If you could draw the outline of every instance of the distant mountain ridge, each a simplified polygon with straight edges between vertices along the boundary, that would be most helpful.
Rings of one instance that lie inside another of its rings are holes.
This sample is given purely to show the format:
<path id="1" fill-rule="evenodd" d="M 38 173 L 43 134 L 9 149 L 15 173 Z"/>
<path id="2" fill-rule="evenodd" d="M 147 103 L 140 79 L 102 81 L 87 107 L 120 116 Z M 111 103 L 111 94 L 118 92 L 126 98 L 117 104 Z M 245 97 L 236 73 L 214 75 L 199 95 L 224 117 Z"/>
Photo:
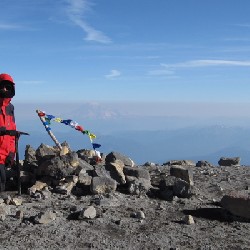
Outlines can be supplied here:
<path id="1" fill-rule="evenodd" d="M 98 132 L 96 141 L 102 145 L 100 151 L 104 153 L 108 153 L 112 151 L 116 151 L 128 156 L 138 164 L 143 164 L 148 161 L 161 164 L 169 160 L 182 159 L 187 159 L 196 161 L 201 160 L 208 160 L 216 166 L 220 157 L 241 157 L 241 165 L 250 165 L 250 128 L 217 126 L 209 126 L 207 127 L 190 127 L 177 129 L 161 130 L 151 131 L 153 130 L 142 130 L 120 131 L 102 134 Z M 85 148 L 91 148 L 91 144 L 86 135 L 79 135 L 79 133 L 69 128 L 66 132 L 60 132 L 56 131 L 55 135 L 60 142 L 67 141 L 73 150 Z M 42 127 L 40 132 L 35 131 L 30 133 L 31 137 L 25 137 L 21 138 L 20 149 L 23 153 L 26 145 L 29 144 L 35 148 L 42 143 L 53 145 L 53 141 L 49 137 Z"/>

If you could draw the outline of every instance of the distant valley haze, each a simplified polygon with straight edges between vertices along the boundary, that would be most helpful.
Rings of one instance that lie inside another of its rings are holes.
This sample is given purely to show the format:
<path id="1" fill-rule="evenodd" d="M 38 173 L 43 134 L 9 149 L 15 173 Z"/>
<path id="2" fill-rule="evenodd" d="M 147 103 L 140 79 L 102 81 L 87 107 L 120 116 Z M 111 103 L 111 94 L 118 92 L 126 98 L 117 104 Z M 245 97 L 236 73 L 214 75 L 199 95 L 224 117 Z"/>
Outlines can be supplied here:
<path id="1" fill-rule="evenodd" d="M 86 129 L 97 135 L 97 137 L 94 141 L 101 144 L 100 152 L 107 154 L 112 151 L 116 151 L 128 156 L 138 164 L 143 164 L 148 161 L 161 164 L 169 160 L 186 159 L 192 160 L 195 162 L 199 160 L 207 160 L 217 166 L 220 157 L 241 157 L 241 164 L 246 165 L 250 165 L 250 103 L 206 103 L 156 102 L 152 103 L 110 102 L 86 102 L 84 103 L 43 103 L 39 104 L 29 103 L 14 103 L 15 107 L 16 119 L 18 129 L 22 131 L 29 132 L 31 136 L 23 136 L 20 141 L 20 158 L 24 158 L 24 152 L 26 145 L 30 145 L 35 149 L 42 143 L 53 146 L 55 144 L 48 135 L 37 114 L 35 109 L 41 109 L 47 113 L 63 119 L 71 119 L 77 122 Z M 52 131 L 60 142 L 67 141 L 73 150 L 84 149 L 92 149 L 92 146 L 87 136 L 66 125 L 51 121 L 51 125 Z"/>

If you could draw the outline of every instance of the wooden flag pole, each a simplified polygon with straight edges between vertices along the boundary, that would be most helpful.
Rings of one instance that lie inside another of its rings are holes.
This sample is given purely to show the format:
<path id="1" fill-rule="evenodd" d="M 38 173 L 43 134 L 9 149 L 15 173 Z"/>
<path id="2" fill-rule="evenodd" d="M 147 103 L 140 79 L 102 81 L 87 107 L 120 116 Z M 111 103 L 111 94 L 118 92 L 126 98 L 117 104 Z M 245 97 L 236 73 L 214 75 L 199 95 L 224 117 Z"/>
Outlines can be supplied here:
<path id="1" fill-rule="evenodd" d="M 62 150 L 62 146 L 61 145 L 56 138 L 52 132 L 50 128 L 46 123 L 46 120 L 44 116 L 40 116 L 39 113 L 43 113 L 42 111 L 38 110 L 36 110 L 37 113 L 40 119 L 49 135 L 59 149 Z"/>

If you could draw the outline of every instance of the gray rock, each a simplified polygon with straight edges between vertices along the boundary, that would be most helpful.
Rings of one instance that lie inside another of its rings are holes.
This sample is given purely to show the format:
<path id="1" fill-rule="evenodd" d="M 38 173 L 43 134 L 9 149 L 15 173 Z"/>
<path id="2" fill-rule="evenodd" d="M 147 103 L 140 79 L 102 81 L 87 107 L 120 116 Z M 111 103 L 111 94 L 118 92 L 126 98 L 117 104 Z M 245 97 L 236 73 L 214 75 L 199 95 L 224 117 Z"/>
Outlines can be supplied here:
<path id="1" fill-rule="evenodd" d="M 177 196 L 179 198 L 189 198 L 191 196 L 192 192 L 190 184 L 185 181 L 181 179 L 177 178 L 175 183 L 173 187 L 173 192 L 174 196 Z"/>
<path id="2" fill-rule="evenodd" d="M 80 212 L 78 218 L 79 220 L 88 219 L 93 219 L 95 218 L 97 213 L 96 212 L 96 211 L 95 207 L 91 206 L 90 206 L 86 208 L 85 208 L 81 211 Z"/>
<path id="3" fill-rule="evenodd" d="M 239 166 L 240 164 L 240 162 L 241 158 L 239 157 L 229 158 L 221 157 L 219 161 L 218 162 L 219 165 L 222 166 Z"/>
<path id="4" fill-rule="evenodd" d="M 69 195 L 71 192 L 76 183 L 72 181 L 71 182 L 61 183 L 60 184 L 60 185 L 55 188 L 55 192 L 58 193 L 66 195 Z"/>
<path id="5" fill-rule="evenodd" d="M 135 167 L 131 167 L 125 166 L 123 170 L 123 171 L 125 175 L 127 186 L 126 184 L 128 193 L 135 195 L 145 195 L 149 190 L 152 186 L 151 185 L 150 175 L 148 170 L 141 168 Z"/>
<path id="6" fill-rule="evenodd" d="M 75 171 L 75 174 L 78 175 L 79 175 L 81 171 L 83 174 L 84 170 L 86 174 L 90 176 L 94 175 L 93 174 L 94 167 L 84 160 L 83 160 L 79 158 L 78 159 L 78 165 Z"/>
<path id="7" fill-rule="evenodd" d="M 47 224 L 55 220 L 56 218 L 56 214 L 54 212 L 50 211 L 44 211 L 46 212 L 42 212 L 35 216 L 34 219 L 34 223 L 37 224 Z"/>
<path id="8" fill-rule="evenodd" d="M 171 166 L 170 171 L 170 175 L 173 176 L 174 176 L 181 179 L 185 181 L 191 185 L 195 184 L 193 182 L 193 172 L 191 168 L 180 166 Z"/>
<path id="9" fill-rule="evenodd" d="M 131 167 L 125 166 L 123 170 L 124 173 L 127 179 L 127 176 L 132 176 L 138 178 L 143 178 L 149 180 L 150 180 L 150 176 L 149 171 L 142 168 L 135 167 Z"/>
<path id="10" fill-rule="evenodd" d="M 10 203 L 12 205 L 17 206 L 21 206 L 23 202 L 22 198 L 19 198 L 13 197 Z"/>
<path id="11" fill-rule="evenodd" d="M 80 172 L 78 178 L 78 184 L 79 184 L 78 186 L 84 185 L 85 186 L 90 186 L 92 181 L 92 177 Z"/>
<path id="12" fill-rule="evenodd" d="M 25 152 L 25 161 L 26 163 L 30 163 L 30 164 L 37 161 L 36 156 L 36 150 L 29 145 L 26 145 Z"/>
<path id="13" fill-rule="evenodd" d="M 51 159 L 46 160 L 39 165 L 38 172 L 39 175 L 43 175 L 50 176 L 54 178 L 59 180 L 67 176 L 75 174 L 76 171 L 79 166 L 79 159 L 76 153 L 74 152 L 73 152 L 66 155 L 52 157 Z"/>
<path id="14" fill-rule="evenodd" d="M 159 184 L 160 192 L 159 191 L 160 197 L 160 198 L 164 200 L 171 201 L 173 200 L 174 193 L 173 192 L 173 188 L 175 184 L 177 178 L 174 176 L 162 176 Z"/>
<path id="15" fill-rule="evenodd" d="M 160 190 L 173 189 L 174 184 L 175 186 L 176 178 L 178 177 L 173 176 L 169 176 L 170 175 L 166 176 L 162 176 L 160 181 L 159 186 Z"/>
<path id="16" fill-rule="evenodd" d="M 46 145 L 42 143 L 36 150 L 35 156 L 38 161 L 45 157 L 46 158 L 50 158 L 52 156 L 56 156 L 59 152 L 60 151 L 56 148 Z"/>
<path id="17" fill-rule="evenodd" d="M 134 167 L 135 165 L 135 163 L 128 157 L 117 152 L 112 152 L 108 154 L 105 159 L 106 163 L 115 162 L 115 160 L 121 160 L 124 164 L 126 166 Z"/>
<path id="18" fill-rule="evenodd" d="M 124 163 L 120 160 L 116 160 L 113 162 L 111 162 L 104 167 L 110 172 L 110 174 L 111 178 L 117 181 L 118 184 L 124 184 L 126 183 L 126 179 L 124 174 L 123 171 L 124 167 Z"/>
<path id="19" fill-rule="evenodd" d="M 101 194 L 110 193 L 115 191 L 117 187 L 117 182 L 114 180 L 110 178 L 106 177 L 93 177 L 92 179 L 91 188 L 91 192 L 94 194 Z"/>
<path id="20" fill-rule="evenodd" d="M 105 177 L 110 178 L 114 180 L 119 184 L 125 184 L 126 182 L 125 176 L 123 172 L 124 167 L 124 163 L 123 162 L 119 160 L 115 160 L 115 162 L 108 163 L 105 165 L 96 165 L 94 168 L 93 174 L 94 176 Z"/>
<path id="21" fill-rule="evenodd" d="M 78 157 L 83 160 L 92 165 L 96 165 L 100 160 L 100 162 L 104 159 L 100 159 L 99 156 L 98 156 L 96 151 L 94 150 L 93 150 L 82 149 L 77 151 Z"/>
<path id="22" fill-rule="evenodd" d="M 144 212 L 140 210 L 141 211 L 136 212 L 136 218 L 141 219 L 145 219 L 146 217 Z"/>
<path id="23" fill-rule="evenodd" d="M 196 165 L 193 161 L 189 160 L 172 160 L 170 161 L 169 161 L 163 164 L 163 165 L 174 166 L 194 166 Z"/>
<path id="24" fill-rule="evenodd" d="M 109 169 L 108 171 L 104 165 L 98 165 L 94 167 L 93 176 L 103 177 L 112 178 Z"/>
<path id="25" fill-rule="evenodd" d="M 188 225 L 196 224 L 195 223 L 193 217 L 190 215 L 186 215 L 183 220 L 184 223 Z"/>
<path id="26" fill-rule="evenodd" d="M 146 163 L 142 165 L 148 167 L 152 167 L 156 166 L 156 164 L 152 162 L 146 162 Z"/>
<path id="27" fill-rule="evenodd" d="M 128 190 L 129 194 L 136 195 L 144 195 L 149 191 L 151 187 L 151 181 L 143 178 L 129 177 L 127 178 L 127 182 Z"/>
<path id="28" fill-rule="evenodd" d="M 11 201 L 12 201 L 12 199 L 10 195 L 8 195 L 4 197 L 4 201 L 6 205 L 10 205 Z"/>
<path id="29" fill-rule="evenodd" d="M 4 205 L 0 205 L 0 221 L 4 221 L 6 218 L 7 213 L 6 208 L 6 206 Z"/>
<path id="30" fill-rule="evenodd" d="M 30 195 L 34 194 L 38 191 L 40 191 L 43 190 L 46 186 L 47 188 L 47 183 L 39 181 L 36 181 L 36 183 L 28 189 L 29 196 Z"/>
<path id="31" fill-rule="evenodd" d="M 243 194 L 239 192 L 232 192 L 228 194 L 223 196 L 223 197 L 221 200 L 221 204 L 223 208 L 224 208 L 234 215 L 249 219 L 250 219 L 250 196 L 247 194 Z"/>
<path id="32" fill-rule="evenodd" d="M 160 186 L 159 184 L 160 190 L 160 198 L 168 201 L 172 201 L 174 196 L 176 196 L 179 198 L 188 198 L 190 197 L 192 193 L 192 189 L 190 184 L 183 180 L 174 176 L 164 176 L 160 182 Z"/>
<path id="33" fill-rule="evenodd" d="M 207 161 L 205 161 L 201 160 L 203 161 L 199 161 L 196 163 L 196 167 L 212 167 L 213 165 Z"/>
<path id="34" fill-rule="evenodd" d="M 19 211 L 16 211 L 15 217 L 19 220 L 22 221 L 24 217 L 24 212 L 21 210 L 17 210 Z"/>
<path id="35" fill-rule="evenodd" d="M 45 190 L 41 190 L 40 192 L 43 199 L 49 199 L 51 196 L 51 192 L 47 189 L 43 189 Z"/>

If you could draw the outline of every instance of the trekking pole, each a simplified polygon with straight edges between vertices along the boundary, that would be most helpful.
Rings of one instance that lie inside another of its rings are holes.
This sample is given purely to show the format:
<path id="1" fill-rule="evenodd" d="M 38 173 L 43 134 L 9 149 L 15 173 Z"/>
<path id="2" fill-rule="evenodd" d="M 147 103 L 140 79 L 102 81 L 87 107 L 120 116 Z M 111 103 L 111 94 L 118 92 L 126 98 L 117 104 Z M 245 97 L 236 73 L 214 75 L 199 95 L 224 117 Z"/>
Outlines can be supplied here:
<path id="1" fill-rule="evenodd" d="M 18 195 L 21 195 L 21 172 L 20 168 L 19 155 L 18 145 L 19 139 L 21 135 L 30 135 L 27 133 L 18 131 L 14 131 L 16 132 L 15 135 L 15 140 L 16 156 L 16 164 L 17 168 L 18 182 Z"/>
<path id="2" fill-rule="evenodd" d="M 62 150 L 62 146 L 61 145 L 56 138 L 52 132 L 46 121 L 45 117 L 40 115 L 40 114 L 44 112 L 41 112 L 43 111 L 37 110 L 36 111 L 41 121 L 49 135 L 59 149 Z"/>

